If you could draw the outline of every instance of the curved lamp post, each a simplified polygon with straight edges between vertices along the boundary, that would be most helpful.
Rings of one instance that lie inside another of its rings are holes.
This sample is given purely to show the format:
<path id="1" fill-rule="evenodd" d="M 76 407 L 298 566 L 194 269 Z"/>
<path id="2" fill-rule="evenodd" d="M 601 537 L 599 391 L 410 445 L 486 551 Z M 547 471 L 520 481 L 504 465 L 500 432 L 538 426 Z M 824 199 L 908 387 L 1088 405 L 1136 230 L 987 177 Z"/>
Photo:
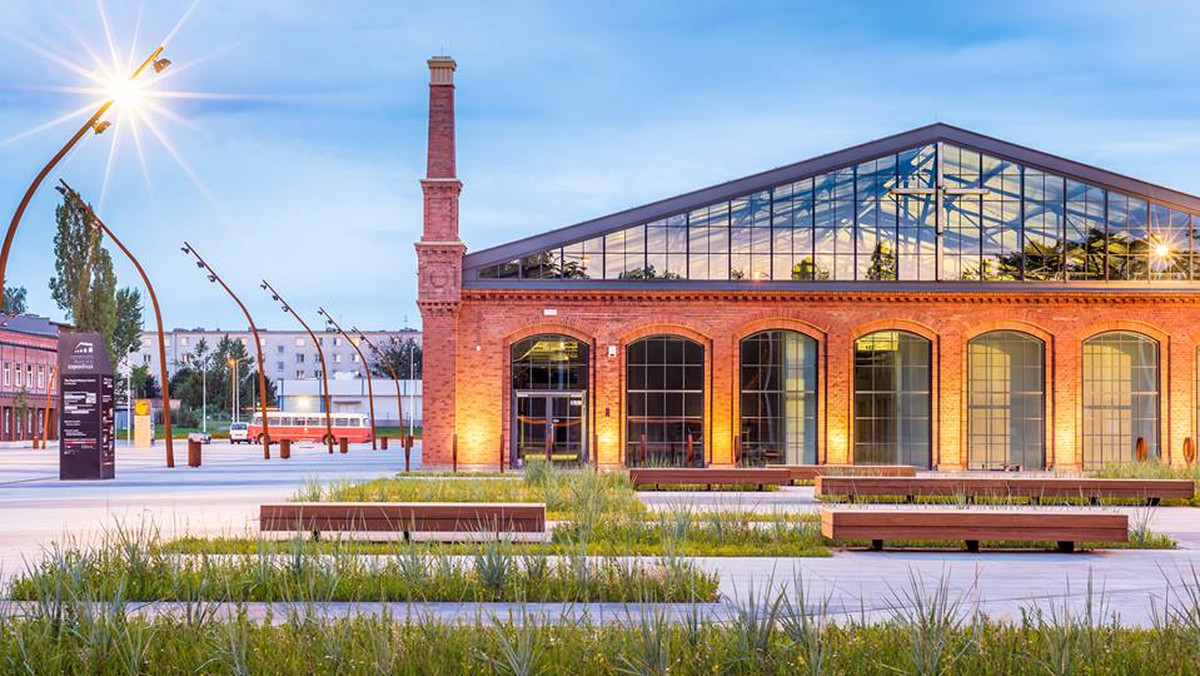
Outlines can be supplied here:
<path id="1" fill-rule="evenodd" d="M 381 351 L 356 327 L 351 328 L 360 338 L 364 342 L 372 349 L 378 360 L 386 366 L 393 379 L 396 389 L 398 416 L 401 436 L 403 437 L 404 420 L 403 417 L 403 406 L 400 382 L 395 371 L 390 362 L 386 361 Z"/>
<path id="2" fill-rule="evenodd" d="M 116 101 L 115 97 L 104 102 L 99 108 L 51 159 L 36 176 L 19 203 L 6 232 L 0 254 L 0 290 L 4 287 L 7 262 L 16 231 L 32 197 L 50 172 L 89 130 L 98 135 L 104 132 L 112 123 L 101 119 Z M 171 61 L 160 57 L 164 47 L 160 46 L 135 69 L 127 80 L 134 81 L 148 66 L 152 66 L 156 73 L 160 73 L 170 65 Z M 3 298 L 0 294 L 0 310 L 5 310 Z"/>
<path id="3" fill-rule="evenodd" d="M 167 369 L 164 332 L 160 308 L 153 286 L 140 263 L 133 255 L 72 188 L 64 181 L 60 179 L 60 191 L 74 199 L 85 209 L 92 224 L 110 238 L 136 268 L 144 283 L 151 300 L 156 319 L 160 362 L 161 392 L 162 396 L 166 454 L 166 464 L 169 469 L 174 467 L 173 443 L 170 416 L 169 380 Z"/>
<path id="4" fill-rule="evenodd" d="M 324 393 L 323 397 L 326 423 L 326 434 L 323 440 L 327 445 L 329 454 L 333 453 L 334 436 L 332 430 L 330 395 L 325 357 L 319 341 L 314 333 L 308 325 L 266 280 L 262 280 L 260 287 L 269 292 L 274 300 L 279 302 L 284 312 L 292 315 L 302 326 L 311 338 L 318 353 L 321 366 Z"/>
<path id="5" fill-rule="evenodd" d="M 376 424 L 373 400 L 373 389 L 370 371 L 363 354 L 361 350 L 358 346 L 342 329 L 327 311 L 323 307 L 319 307 L 318 314 L 324 317 L 329 325 L 332 325 L 336 330 L 354 349 L 358 355 L 365 371 L 368 389 L 369 407 L 372 434 L 371 442 L 373 451 L 377 449 L 375 436 Z"/>
<path id="6" fill-rule="evenodd" d="M 229 287 L 191 245 L 185 241 L 181 251 L 194 257 L 198 267 L 206 271 L 210 282 L 219 284 L 241 310 L 249 324 L 255 343 L 258 359 L 259 396 L 262 419 L 262 432 L 260 441 L 263 445 L 263 459 L 270 460 L 270 439 L 266 399 L 266 385 L 264 357 L 257 327 L 245 306 Z"/>

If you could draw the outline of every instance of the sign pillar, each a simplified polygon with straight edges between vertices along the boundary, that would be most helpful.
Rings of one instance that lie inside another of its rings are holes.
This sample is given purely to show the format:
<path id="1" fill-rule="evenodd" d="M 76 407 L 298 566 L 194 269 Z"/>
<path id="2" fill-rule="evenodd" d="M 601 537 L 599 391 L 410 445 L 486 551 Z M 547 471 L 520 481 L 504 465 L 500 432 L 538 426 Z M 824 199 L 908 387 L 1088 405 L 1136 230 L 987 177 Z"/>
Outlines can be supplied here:
<path id="1" fill-rule="evenodd" d="M 152 444 L 153 433 L 151 401 L 147 399 L 139 399 L 134 402 L 133 433 L 133 448 L 150 448 Z"/>
<path id="2" fill-rule="evenodd" d="M 111 479 L 115 477 L 115 411 L 113 370 L 107 355 L 103 339 L 99 333 L 65 332 L 60 335 L 58 362 L 60 377 L 59 435 L 60 480 L 99 479 Z"/>

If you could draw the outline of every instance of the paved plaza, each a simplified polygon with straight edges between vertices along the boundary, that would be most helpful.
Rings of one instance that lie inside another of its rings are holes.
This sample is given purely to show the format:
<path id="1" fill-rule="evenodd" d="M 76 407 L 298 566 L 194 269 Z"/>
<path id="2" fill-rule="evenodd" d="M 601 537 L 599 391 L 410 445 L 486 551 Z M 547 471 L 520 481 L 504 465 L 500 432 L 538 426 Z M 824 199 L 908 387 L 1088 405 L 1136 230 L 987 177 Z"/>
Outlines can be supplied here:
<path id="1" fill-rule="evenodd" d="M 700 565 L 720 574 L 725 603 L 703 605 L 699 612 L 717 616 L 735 602 L 767 588 L 791 585 L 799 574 L 810 589 L 810 599 L 830 598 L 830 613 L 845 618 L 884 618 L 917 575 L 927 589 L 946 579 L 956 595 L 994 617 L 1017 617 L 1025 609 L 1061 610 L 1064 604 L 1079 609 L 1086 599 L 1089 576 L 1109 611 L 1118 614 L 1123 622 L 1147 626 L 1161 609 L 1170 587 L 1178 593 L 1200 567 L 1200 510 L 1180 507 L 1128 508 L 1131 520 L 1149 518 L 1152 530 L 1167 533 L 1179 542 L 1179 549 L 1164 551 L 1115 550 L 1069 554 L 1049 552 L 987 552 L 976 554 L 954 551 L 899 552 L 837 551 L 829 558 L 700 558 Z M 83 541 L 118 519 L 137 524 L 152 520 L 167 535 L 214 535 L 255 533 L 258 504 L 289 498 L 308 481 L 364 480 L 403 470 L 403 451 L 353 447 L 350 453 L 329 455 L 322 446 L 297 446 L 290 460 L 262 460 L 260 446 L 206 445 L 203 468 L 185 467 L 186 444 L 176 446 L 178 466 L 170 471 L 163 466 L 161 445 L 151 450 L 118 449 L 117 479 L 103 482 L 59 482 L 54 451 L 0 449 L 0 513 L 5 527 L 0 531 L 0 563 L 6 576 L 22 569 L 26 559 L 36 559 L 45 545 L 69 535 Z M 642 497 L 654 509 L 688 504 L 699 508 L 811 511 L 821 507 L 806 486 L 765 493 L 648 493 Z M 482 611 L 502 614 L 532 612 L 553 617 L 564 612 L 620 621 L 628 610 L 613 604 L 536 605 L 488 604 Z M 452 617 L 471 617 L 482 609 L 474 604 L 428 604 L 407 609 Z M 324 613 L 379 612 L 378 605 L 327 604 Z M 266 615 L 265 606 L 252 606 L 251 614 Z M 667 611 L 683 615 L 686 609 L 670 606 Z M 420 460 L 419 446 L 414 453 L 414 465 Z"/>

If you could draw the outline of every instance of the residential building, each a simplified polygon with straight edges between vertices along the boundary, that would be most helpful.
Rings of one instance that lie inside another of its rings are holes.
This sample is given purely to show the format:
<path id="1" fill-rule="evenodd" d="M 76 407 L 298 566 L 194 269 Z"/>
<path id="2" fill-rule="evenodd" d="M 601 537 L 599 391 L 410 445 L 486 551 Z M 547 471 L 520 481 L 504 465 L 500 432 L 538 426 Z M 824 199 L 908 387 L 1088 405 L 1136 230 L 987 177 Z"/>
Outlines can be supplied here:
<path id="1" fill-rule="evenodd" d="M 48 429 L 47 439 L 57 439 L 58 399 L 55 388 L 59 325 L 45 318 L 30 314 L 14 316 L 0 315 L 0 442 L 25 441 L 42 438 L 44 429 Z"/>

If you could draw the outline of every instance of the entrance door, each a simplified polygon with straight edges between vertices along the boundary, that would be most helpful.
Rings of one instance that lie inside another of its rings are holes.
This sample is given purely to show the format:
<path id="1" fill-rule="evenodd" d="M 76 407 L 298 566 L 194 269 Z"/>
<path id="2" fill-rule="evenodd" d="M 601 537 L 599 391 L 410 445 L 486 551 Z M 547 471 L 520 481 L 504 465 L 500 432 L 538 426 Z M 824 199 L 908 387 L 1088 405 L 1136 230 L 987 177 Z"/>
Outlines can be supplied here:
<path id="1" fill-rule="evenodd" d="M 583 392 L 550 394 L 536 393 L 516 393 L 515 460 L 523 460 L 527 458 L 548 458 L 555 463 L 580 463 L 586 461 L 585 396 Z"/>

